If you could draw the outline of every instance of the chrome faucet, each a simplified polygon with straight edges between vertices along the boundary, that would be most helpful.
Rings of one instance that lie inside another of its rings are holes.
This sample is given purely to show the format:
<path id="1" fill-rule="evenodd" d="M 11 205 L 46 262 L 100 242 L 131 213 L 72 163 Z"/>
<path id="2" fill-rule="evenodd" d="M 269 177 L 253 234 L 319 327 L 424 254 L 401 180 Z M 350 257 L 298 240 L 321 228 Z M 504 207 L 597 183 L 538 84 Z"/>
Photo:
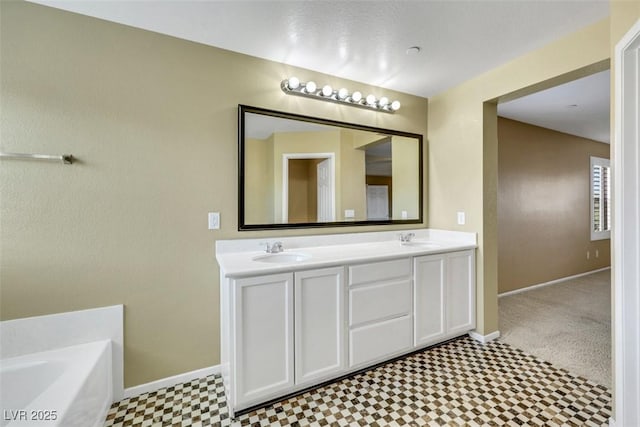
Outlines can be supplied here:
<path id="1" fill-rule="evenodd" d="M 407 243 L 411 242 L 412 238 L 415 237 L 415 234 L 411 232 L 409 233 L 401 233 L 399 234 L 399 238 L 401 243 Z"/>
<path id="2" fill-rule="evenodd" d="M 279 253 L 284 251 L 283 245 L 281 241 L 277 241 L 272 244 L 266 243 L 266 252 L 269 253 Z"/>

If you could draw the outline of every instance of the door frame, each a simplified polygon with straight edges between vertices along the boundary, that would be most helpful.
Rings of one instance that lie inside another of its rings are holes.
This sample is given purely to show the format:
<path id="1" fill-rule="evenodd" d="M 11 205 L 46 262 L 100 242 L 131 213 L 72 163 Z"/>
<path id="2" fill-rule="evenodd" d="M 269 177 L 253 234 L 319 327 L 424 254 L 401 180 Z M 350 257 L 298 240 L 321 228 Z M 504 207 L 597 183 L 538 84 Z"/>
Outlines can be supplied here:
<path id="1" fill-rule="evenodd" d="M 613 146 L 614 192 L 613 257 L 614 287 L 614 369 L 615 397 L 610 424 L 620 426 L 640 425 L 640 332 L 640 270 L 638 264 L 640 253 L 640 172 L 638 168 L 640 157 L 639 139 L 640 135 L 640 84 L 637 79 L 640 74 L 640 20 L 638 20 L 615 47 L 615 125 Z"/>
<path id="2" fill-rule="evenodd" d="M 336 196 L 335 153 L 332 152 L 328 153 L 282 153 L 282 219 L 283 223 L 288 223 L 288 204 L 289 196 L 288 192 L 289 182 L 288 172 L 289 168 L 289 160 L 294 159 L 329 159 L 330 191 L 331 192 L 330 199 L 331 209 L 332 215 L 335 221 Z"/>

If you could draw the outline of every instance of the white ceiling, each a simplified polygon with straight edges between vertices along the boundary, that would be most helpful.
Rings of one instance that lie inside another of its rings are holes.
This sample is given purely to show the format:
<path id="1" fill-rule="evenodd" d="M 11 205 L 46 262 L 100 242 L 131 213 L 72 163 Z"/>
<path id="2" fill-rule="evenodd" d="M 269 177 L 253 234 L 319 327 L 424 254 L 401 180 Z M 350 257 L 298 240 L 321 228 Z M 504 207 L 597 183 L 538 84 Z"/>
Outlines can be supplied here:
<path id="1" fill-rule="evenodd" d="M 606 143 L 610 143 L 610 71 L 606 70 L 577 80 L 498 105 L 498 114 L 504 117 L 587 138 Z"/>
<path id="2" fill-rule="evenodd" d="M 434 95 L 563 36 L 607 17 L 609 13 L 609 0 L 554 0 L 454 1 L 450 0 L 378 1 L 294 1 L 254 0 L 238 1 L 206 0 L 32 0 L 35 2 L 242 53 L 425 97 Z M 406 49 L 418 45 L 422 52 L 408 56 Z"/>

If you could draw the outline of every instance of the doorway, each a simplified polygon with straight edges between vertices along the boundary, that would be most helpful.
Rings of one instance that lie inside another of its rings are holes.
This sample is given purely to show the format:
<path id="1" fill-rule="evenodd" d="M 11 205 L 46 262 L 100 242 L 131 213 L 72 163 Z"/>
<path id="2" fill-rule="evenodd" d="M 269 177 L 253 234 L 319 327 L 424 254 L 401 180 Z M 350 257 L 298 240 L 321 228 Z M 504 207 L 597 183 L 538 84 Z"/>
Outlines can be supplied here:
<path id="1" fill-rule="evenodd" d="M 288 153 L 283 155 L 282 212 L 283 222 L 288 223 L 329 222 L 335 221 L 335 201 L 336 197 L 335 170 L 335 158 L 334 153 Z"/>
<path id="2" fill-rule="evenodd" d="M 389 212 L 390 214 L 389 205 L 390 200 L 389 197 L 389 185 L 375 185 L 367 184 L 367 191 L 366 195 L 367 203 L 367 220 L 385 220 L 389 219 Z"/>
<path id="3" fill-rule="evenodd" d="M 611 274 L 610 239 L 593 237 L 593 175 L 592 166 L 594 158 L 608 159 L 610 152 L 610 74 L 608 69 L 575 80 L 499 104 L 497 121 L 498 183 L 498 259 L 499 329 L 505 342 L 578 375 L 583 376 L 607 387 L 611 387 L 611 307 L 610 302 Z"/>

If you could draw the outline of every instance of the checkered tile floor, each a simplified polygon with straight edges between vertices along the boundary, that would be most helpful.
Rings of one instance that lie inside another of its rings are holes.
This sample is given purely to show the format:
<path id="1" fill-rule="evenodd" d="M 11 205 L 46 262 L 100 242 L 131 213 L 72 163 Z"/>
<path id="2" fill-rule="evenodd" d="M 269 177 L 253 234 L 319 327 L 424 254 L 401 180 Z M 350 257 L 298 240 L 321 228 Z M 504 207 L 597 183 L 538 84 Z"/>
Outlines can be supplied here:
<path id="1" fill-rule="evenodd" d="M 484 345 L 465 337 L 305 393 L 241 416 L 234 421 L 229 420 L 221 377 L 213 376 L 138 396 L 115 403 L 108 414 L 105 427 L 120 426 L 290 426 L 424 426 L 503 426 L 606 426 L 610 415 L 610 393 L 607 388 L 571 374 L 499 341 Z"/>

